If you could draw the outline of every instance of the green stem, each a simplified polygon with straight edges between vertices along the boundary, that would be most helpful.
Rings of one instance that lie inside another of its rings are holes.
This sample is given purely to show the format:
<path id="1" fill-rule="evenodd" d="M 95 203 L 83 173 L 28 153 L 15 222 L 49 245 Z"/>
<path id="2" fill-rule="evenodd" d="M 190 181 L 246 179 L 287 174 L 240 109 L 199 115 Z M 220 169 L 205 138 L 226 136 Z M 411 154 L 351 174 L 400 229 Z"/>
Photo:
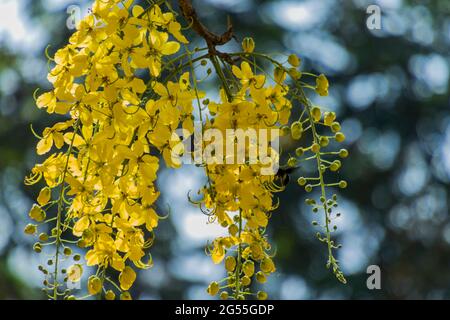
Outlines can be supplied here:
<path id="1" fill-rule="evenodd" d="M 211 61 L 216 71 L 216 72 L 220 79 L 223 85 L 223 87 L 227 96 L 228 100 L 228 102 L 231 102 L 233 97 L 233 96 L 228 86 L 227 81 L 224 75 L 216 56 L 215 55 L 211 55 L 210 58 Z"/>
<path id="2" fill-rule="evenodd" d="M 78 118 L 74 125 L 74 133 L 70 144 L 67 153 L 67 157 L 64 170 L 61 184 L 61 188 L 58 201 L 58 208 L 56 220 L 56 234 L 55 243 L 56 247 L 55 258 L 54 277 L 53 292 L 53 300 L 58 300 L 58 289 L 59 285 L 57 277 L 58 277 L 59 259 L 61 244 L 61 223 L 63 207 L 63 200 L 64 186 L 66 177 L 68 170 L 69 161 L 71 153 L 72 153 L 73 145 L 78 128 Z"/>

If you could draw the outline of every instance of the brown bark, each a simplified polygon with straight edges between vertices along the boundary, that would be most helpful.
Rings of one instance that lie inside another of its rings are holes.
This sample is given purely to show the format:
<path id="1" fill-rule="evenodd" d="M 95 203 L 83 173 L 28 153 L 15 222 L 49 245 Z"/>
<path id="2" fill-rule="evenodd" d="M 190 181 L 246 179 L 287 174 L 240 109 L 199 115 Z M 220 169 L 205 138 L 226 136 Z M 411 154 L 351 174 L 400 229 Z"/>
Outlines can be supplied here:
<path id="1" fill-rule="evenodd" d="M 191 24 L 193 30 L 200 36 L 204 39 L 207 44 L 210 55 L 218 56 L 223 59 L 232 64 L 234 63 L 230 56 L 217 50 L 216 47 L 227 43 L 234 37 L 233 32 L 233 27 L 230 19 L 228 16 L 228 26 L 227 31 L 220 35 L 218 35 L 208 30 L 206 26 L 201 23 L 195 10 L 190 0 L 178 0 L 179 7 L 182 14 L 189 24 Z"/>

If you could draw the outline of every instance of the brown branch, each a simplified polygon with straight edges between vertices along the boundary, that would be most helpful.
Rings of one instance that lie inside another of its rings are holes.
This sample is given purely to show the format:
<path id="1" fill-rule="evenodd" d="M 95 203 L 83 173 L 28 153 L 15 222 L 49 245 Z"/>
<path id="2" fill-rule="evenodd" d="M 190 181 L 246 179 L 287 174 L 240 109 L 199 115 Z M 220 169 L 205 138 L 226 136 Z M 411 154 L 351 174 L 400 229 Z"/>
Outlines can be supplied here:
<path id="1" fill-rule="evenodd" d="M 235 64 L 233 60 L 228 54 L 220 52 L 216 48 L 216 46 L 223 45 L 229 42 L 234 37 L 233 32 L 233 27 L 230 19 L 228 16 L 228 26 L 227 31 L 220 35 L 218 35 L 208 30 L 206 26 L 201 23 L 195 10 L 190 0 L 178 0 L 179 7 L 182 14 L 187 21 L 187 22 L 191 24 L 194 31 L 206 41 L 210 55 L 218 56 L 226 61 L 231 64 Z"/>

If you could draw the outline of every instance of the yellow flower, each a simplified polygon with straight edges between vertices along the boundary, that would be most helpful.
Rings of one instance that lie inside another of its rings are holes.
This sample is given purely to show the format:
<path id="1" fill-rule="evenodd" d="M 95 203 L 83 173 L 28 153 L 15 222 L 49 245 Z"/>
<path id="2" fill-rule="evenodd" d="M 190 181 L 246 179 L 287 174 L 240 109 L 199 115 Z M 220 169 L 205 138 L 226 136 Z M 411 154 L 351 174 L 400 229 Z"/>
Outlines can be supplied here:
<path id="1" fill-rule="evenodd" d="M 241 68 L 237 67 L 238 66 L 233 65 L 232 70 L 233 74 L 239 79 L 244 89 L 245 88 L 249 88 L 247 87 L 261 89 L 263 86 L 265 82 L 265 76 L 263 75 L 254 75 L 252 70 L 248 62 L 243 61 L 241 65 Z"/>
<path id="2" fill-rule="evenodd" d="M 150 42 L 148 43 L 144 41 L 142 47 L 135 49 L 131 55 L 132 60 L 134 65 L 138 68 L 148 68 L 151 75 L 158 77 L 161 71 L 161 59 L 163 55 L 171 55 L 175 53 L 179 50 L 180 46 L 179 42 L 172 41 L 168 41 L 168 34 L 164 32 L 159 32 L 155 30 L 151 30 L 149 38 Z"/>
<path id="3" fill-rule="evenodd" d="M 69 121 L 63 122 L 55 124 L 53 127 L 44 129 L 43 135 L 43 139 L 40 140 L 36 147 L 38 155 L 42 155 L 48 152 L 54 144 L 59 150 L 64 144 L 64 139 L 63 135 L 60 131 L 66 130 L 68 128 L 73 124 L 73 120 Z"/>

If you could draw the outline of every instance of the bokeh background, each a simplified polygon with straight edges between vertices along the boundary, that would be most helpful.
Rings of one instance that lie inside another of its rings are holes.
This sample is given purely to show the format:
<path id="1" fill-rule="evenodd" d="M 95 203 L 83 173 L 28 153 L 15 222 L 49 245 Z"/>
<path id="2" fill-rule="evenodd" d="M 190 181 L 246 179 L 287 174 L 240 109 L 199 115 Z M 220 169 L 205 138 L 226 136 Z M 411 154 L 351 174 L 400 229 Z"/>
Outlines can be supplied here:
<path id="1" fill-rule="evenodd" d="M 348 280 L 348 285 L 341 285 L 325 267 L 326 248 L 315 239 L 315 230 L 310 222 L 315 218 L 303 201 L 306 194 L 292 182 L 281 196 L 281 207 L 273 214 L 269 234 L 277 250 L 277 272 L 266 285 L 271 297 L 277 299 L 395 299 L 416 298 L 435 299 L 450 298 L 450 221 L 448 211 L 450 172 L 450 113 L 448 92 L 450 35 L 450 2 L 446 0 L 421 1 L 391 0 L 307 0 L 303 1 L 199 0 L 194 2 L 203 21 L 213 30 L 220 31 L 225 27 L 227 14 L 232 17 L 237 37 L 253 36 L 260 51 L 279 53 L 295 52 L 303 58 L 303 69 L 329 75 L 331 85 L 330 96 L 314 101 L 335 111 L 342 123 L 347 139 L 345 143 L 351 154 L 340 173 L 349 180 L 349 187 L 339 193 L 342 216 L 336 236 L 343 247 L 337 254 Z M 37 189 L 23 187 L 23 178 L 37 160 L 34 150 L 37 139 L 31 134 L 30 123 L 39 132 L 54 120 L 34 106 L 33 93 L 37 87 L 47 89 L 47 62 L 43 50 L 50 43 L 52 52 L 63 45 L 71 32 L 66 26 L 67 7 L 75 3 L 86 12 L 90 1 L 64 0 L 0 0 L 0 299 L 44 299 L 40 289 L 42 278 L 37 268 L 44 258 L 31 251 L 33 240 L 22 233 Z M 163 195 L 158 202 L 163 209 L 170 202 L 172 215 L 157 228 L 157 239 L 152 251 L 155 263 L 151 270 L 141 272 L 134 296 L 143 299 L 193 299 L 208 298 L 205 289 L 208 282 L 223 277 L 222 267 L 213 265 L 203 251 L 207 241 L 224 231 L 215 225 L 207 225 L 205 216 L 187 201 L 186 192 L 198 189 L 202 183 L 202 172 L 191 165 L 182 169 L 161 172 L 159 186 Z M 382 290 L 368 290 L 366 267 L 372 264 L 380 266 L 382 274 Z M 372 3 L 382 8 L 381 30 L 369 30 L 366 26 L 367 8 Z"/>

